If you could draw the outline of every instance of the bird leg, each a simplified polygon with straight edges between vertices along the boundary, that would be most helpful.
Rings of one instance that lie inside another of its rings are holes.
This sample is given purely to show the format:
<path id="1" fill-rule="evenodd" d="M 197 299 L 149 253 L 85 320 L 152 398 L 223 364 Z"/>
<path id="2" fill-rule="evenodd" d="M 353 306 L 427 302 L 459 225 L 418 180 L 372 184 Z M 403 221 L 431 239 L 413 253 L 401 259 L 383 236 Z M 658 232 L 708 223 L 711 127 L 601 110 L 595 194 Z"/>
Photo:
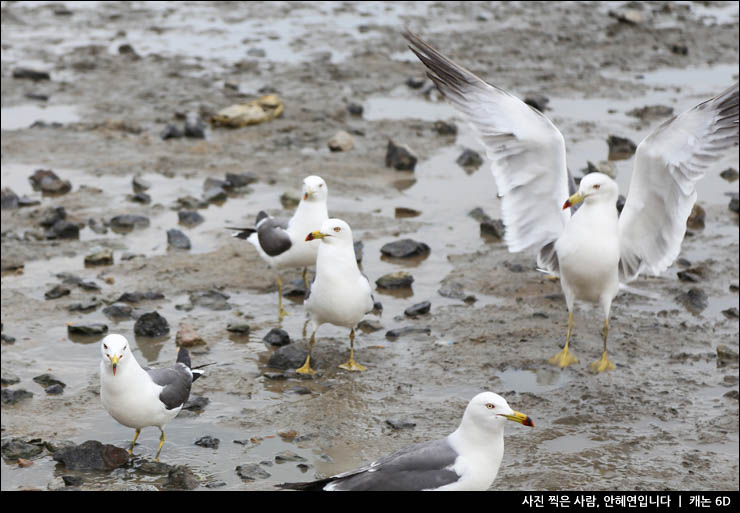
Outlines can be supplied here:
<path id="1" fill-rule="evenodd" d="M 600 373 L 609 370 L 615 370 L 615 365 L 609 360 L 607 350 L 607 341 L 609 328 L 608 317 L 605 321 L 603 328 L 603 335 L 604 347 L 602 355 L 600 359 L 592 363 L 590 366 L 591 371 L 595 373 Z"/>
<path id="2" fill-rule="evenodd" d="M 136 432 L 134 438 L 128 451 L 129 456 L 130 455 L 133 455 L 133 450 L 137 439 L 140 434 L 141 430 L 142 429 L 136 429 Z"/>
<path id="3" fill-rule="evenodd" d="M 297 374 L 302 374 L 313 375 L 317 372 L 310 367 L 310 359 L 311 355 L 312 347 L 315 341 L 315 335 L 316 331 L 314 331 L 311 336 L 309 344 L 308 353 L 305 363 L 300 368 L 296 369 Z"/>
<path id="4" fill-rule="evenodd" d="M 304 285 L 307 292 L 309 288 L 309 285 L 307 275 L 307 267 L 304 267 L 302 274 Z"/>
<path id="5" fill-rule="evenodd" d="M 351 329 L 350 336 L 351 349 L 350 350 L 350 359 L 345 363 L 338 366 L 341 368 L 351 371 L 365 371 L 367 368 L 358 363 L 354 359 L 354 351 L 353 347 L 354 339 L 354 329 Z"/>
<path id="6" fill-rule="evenodd" d="M 284 317 L 288 315 L 287 311 L 283 309 L 282 302 L 282 281 L 280 276 L 278 276 L 276 281 L 277 281 L 278 292 L 279 310 L 279 322 L 281 322 Z"/>
<path id="7" fill-rule="evenodd" d="M 561 351 L 548 360 L 550 364 L 559 366 L 563 368 L 574 363 L 578 363 L 578 359 L 569 350 L 569 342 L 573 325 L 573 314 L 569 310 L 568 324 L 568 328 L 565 345 L 562 351 Z"/>
<path id="8" fill-rule="evenodd" d="M 159 462 L 159 456 L 163 445 L 166 440 L 164 431 L 160 427 L 161 433 L 159 446 L 155 457 L 154 462 Z"/>

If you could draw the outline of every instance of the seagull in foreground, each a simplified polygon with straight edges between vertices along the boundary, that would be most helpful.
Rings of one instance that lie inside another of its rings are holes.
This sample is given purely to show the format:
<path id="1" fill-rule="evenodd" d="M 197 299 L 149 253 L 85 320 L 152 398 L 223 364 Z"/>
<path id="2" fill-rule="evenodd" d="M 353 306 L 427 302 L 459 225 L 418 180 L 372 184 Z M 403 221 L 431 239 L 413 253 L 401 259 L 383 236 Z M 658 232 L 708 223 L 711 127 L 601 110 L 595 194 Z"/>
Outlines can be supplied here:
<path id="1" fill-rule="evenodd" d="M 363 371 L 367 369 L 354 360 L 354 329 L 364 316 L 373 310 L 374 304 L 371 286 L 367 277 L 359 270 L 354 250 L 352 233 L 348 223 L 338 219 L 328 219 L 321 225 L 321 229 L 310 233 L 305 237 L 305 241 L 320 240 L 316 264 L 316 276 L 304 304 L 311 317 L 314 328 L 310 339 L 307 358 L 303 366 L 295 371 L 301 374 L 314 374 L 315 372 L 310 366 L 310 357 L 317 330 L 322 324 L 327 323 L 350 328 L 350 359 L 339 367 L 352 371 Z"/>
<path id="2" fill-rule="evenodd" d="M 308 176 L 303 180 L 302 198 L 291 219 L 273 218 L 263 211 L 258 213 L 254 228 L 228 228 L 239 231 L 232 236 L 248 240 L 257 250 L 262 259 L 272 268 L 279 269 L 303 267 L 303 280 L 308 291 L 307 267 L 315 265 L 319 242 L 305 243 L 305 234 L 317 230 L 328 218 L 327 203 L 328 189 L 324 180 L 318 176 Z M 282 305 L 282 280 L 278 273 L 277 280 L 279 321 L 287 314 Z"/>
<path id="3" fill-rule="evenodd" d="M 641 142 L 637 149 L 629 191 L 620 217 L 617 212 L 618 186 L 612 179 L 600 173 L 590 173 L 581 180 L 578 192 L 569 197 L 564 138 L 546 116 L 506 91 L 486 82 L 440 53 L 408 30 L 403 35 L 410 43 L 410 48 L 428 69 L 427 75 L 472 127 L 486 150 L 502 203 L 503 221 L 506 227 L 505 241 L 511 253 L 533 247 L 538 250 L 537 267 L 560 278 L 569 314 L 565 347 L 548 362 L 563 367 L 579 361 L 569 350 L 574 299 L 598 302 L 604 314 L 602 357 L 589 367 L 596 373 L 615 368 L 607 353 L 610 308 L 621 282 L 633 281 L 642 271 L 658 274 L 668 268 L 678 256 L 689 216 L 696 199 L 695 183 L 704 176 L 707 167 L 738 142 L 738 83 L 720 94 L 661 124 Z M 565 209 L 582 202 L 581 208 L 572 215 Z"/>
<path id="4" fill-rule="evenodd" d="M 143 427 L 152 426 L 159 427 L 161 433 L 159 446 L 154 461 L 158 463 L 160 452 L 165 441 L 164 426 L 177 416 L 190 394 L 191 385 L 203 372 L 199 370 L 191 370 L 191 363 L 188 351 L 183 346 L 179 350 L 176 363 L 172 367 L 158 369 L 142 368 L 135 359 L 124 336 L 117 334 L 106 335 L 102 341 L 101 346 L 100 380 L 101 384 L 100 395 L 104 407 L 113 418 L 125 426 L 136 429 L 135 435 L 128 452 L 131 456 L 137 439 Z"/>
<path id="5" fill-rule="evenodd" d="M 532 420 L 527 416 L 511 409 L 504 398 L 492 392 L 484 392 L 475 396 L 468 404 L 459 427 L 444 439 L 412 445 L 382 458 L 358 469 L 338 474 L 325 479 L 304 483 L 285 483 L 276 485 L 281 488 L 314 491 L 420 491 L 424 490 L 443 491 L 483 491 L 488 489 L 495 479 L 501 463 L 504 451 L 504 427 L 506 419 L 534 428 Z"/>

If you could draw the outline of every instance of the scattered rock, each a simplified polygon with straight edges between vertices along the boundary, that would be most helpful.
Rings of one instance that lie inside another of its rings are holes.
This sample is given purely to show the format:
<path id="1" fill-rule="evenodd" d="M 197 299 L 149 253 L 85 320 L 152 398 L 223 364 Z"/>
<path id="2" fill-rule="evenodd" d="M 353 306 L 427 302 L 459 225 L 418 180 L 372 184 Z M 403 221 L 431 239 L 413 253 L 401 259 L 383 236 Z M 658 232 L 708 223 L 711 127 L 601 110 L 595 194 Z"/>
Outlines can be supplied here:
<path id="1" fill-rule="evenodd" d="M 613 179 L 616 179 L 617 172 L 616 163 L 609 161 L 599 161 L 595 164 L 589 160 L 587 163 L 587 167 L 584 171 L 584 174 L 589 174 L 595 172 L 601 173 L 606 175 Z"/>
<path id="2" fill-rule="evenodd" d="M 209 202 L 190 196 L 186 196 L 177 199 L 175 203 L 171 208 L 174 210 L 178 210 L 182 209 L 193 210 L 205 208 L 209 206 Z"/>
<path id="3" fill-rule="evenodd" d="M 633 25 L 637 25 L 641 24 L 645 22 L 645 16 L 643 12 L 637 9 L 624 8 L 618 11 L 609 11 L 608 14 L 611 17 L 616 18 L 618 22 Z"/>
<path id="4" fill-rule="evenodd" d="M 168 248 L 172 248 L 184 250 L 188 250 L 191 249 L 191 243 L 189 238 L 181 231 L 177 229 L 169 229 L 167 232 L 167 236 Z"/>
<path id="5" fill-rule="evenodd" d="M 136 175 L 132 180 L 132 188 L 135 193 L 142 192 L 147 190 L 151 187 L 151 183 L 144 179 L 140 175 Z"/>
<path id="6" fill-rule="evenodd" d="M 51 170 L 37 169 L 29 178 L 33 189 L 42 191 L 42 193 L 56 195 L 65 194 L 71 190 L 71 183 L 67 180 L 63 180 L 59 177 Z"/>
<path id="7" fill-rule="evenodd" d="M 44 294 L 45 299 L 49 300 L 56 299 L 63 296 L 70 294 L 70 289 L 58 284 Z"/>
<path id="8" fill-rule="evenodd" d="M 723 314 L 729 319 L 736 319 L 740 318 L 740 312 L 738 308 L 737 307 L 733 307 L 722 311 Z"/>
<path id="9" fill-rule="evenodd" d="M 434 128 L 436 132 L 440 135 L 456 135 L 458 131 L 456 123 L 439 120 L 434 122 Z"/>
<path id="10" fill-rule="evenodd" d="M 88 227 L 94 232 L 98 234 L 105 234 L 108 230 L 106 224 L 103 220 L 97 220 L 90 218 L 88 221 Z"/>
<path id="11" fill-rule="evenodd" d="M 166 298 L 163 293 L 157 292 L 126 292 L 121 295 L 116 302 L 137 303 L 146 300 L 158 300 Z"/>
<path id="12" fill-rule="evenodd" d="M 104 315 L 111 319 L 128 319 L 132 318 L 133 310 L 131 306 L 125 303 L 120 302 L 116 302 L 102 309 Z"/>
<path id="13" fill-rule="evenodd" d="M 151 197 L 147 193 L 141 192 L 134 193 L 136 194 L 127 195 L 127 200 L 136 203 L 147 204 L 151 203 Z"/>
<path id="14" fill-rule="evenodd" d="M 628 159 L 636 152 L 636 144 L 629 139 L 611 135 L 609 135 L 607 142 L 609 149 L 608 160 L 623 160 Z"/>
<path id="15" fill-rule="evenodd" d="M 169 333 L 169 325 L 166 319 L 157 312 L 156 311 L 143 314 L 135 321 L 134 330 L 135 335 L 145 337 L 158 337 L 163 336 Z"/>
<path id="16" fill-rule="evenodd" d="M 219 448 L 220 440 L 211 436 L 205 436 L 195 441 L 195 445 L 208 448 L 217 449 Z"/>
<path id="17" fill-rule="evenodd" d="M 240 173 L 241 174 L 233 173 L 227 173 L 225 176 L 227 182 L 231 184 L 231 187 L 245 187 L 249 185 L 258 181 L 258 177 L 253 173 L 250 172 Z"/>
<path id="18" fill-rule="evenodd" d="M 738 361 L 738 353 L 733 350 L 725 345 L 721 344 L 716 347 L 717 356 L 718 360 L 728 362 L 734 362 Z"/>
<path id="19" fill-rule="evenodd" d="M 219 186 L 215 186 L 208 189 L 204 191 L 203 196 L 203 200 L 208 203 L 221 203 L 225 201 L 228 197 L 226 191 L 223 187 Z"/>
<path id="20" fill-rule="evenodd" d="M 50 240 L 61 239 L 79 239 L 80 226 L 78 224 L 63 220 L 59 220 L 45 232 L 45 238 Z"/>
<path id="21" fill-rule="evenodd" d="M 668 106 L 658 105 L 654 105 L 652 106 L 645 106 L 641 108 L 636 108 L 631 110 L 626 113 L 629 116 L 636 117 L 642 120 L 656 120 L 668 117 L 673 114 L 673 108 Z"/>
<path id="22" fill-rule="evenodd" d="M 414 428 L 416 425 L 416 423 L 410 421 L 398 419 L 386 419 L 385 423 L 390 427 L 395 430 Z"/>
<path id="23" fill-rule="evenodd" d="M 58 207 L 50 207 L 45 209 L 41 214 L 41 219 L 38 223 L 42 226 L 48 228 L 52 226 L 59 221 L 66 220 L 66 211 L 64 207 L 60 206 Z"/>
<path id="24" fill-rule="evenodd" d="M 430 251 L 429 246 L 424 243 L 415 241 L 411 239 L 404 239 L 386 244 L 381 248 L 381 253 L 386 256 L 396 258 L 410 258 L 423 255 L 427 255 Z"/>
<path id="25" fill-rule="evenodd" d="M 19 208 L 18 196 L 9 188 L 3 188 L 0 192 L 0 209 L 15 209 Z"/>
<path id="26" fill-rule="evenodd" d="M 414 317 L 428 313 L 430 311 L 431 303 L 428 301 L 423 301 L 423 302 L 416 304 L 405 309 L 404 312 L 405 316 Z"/>
<path id="27" fill-rule="evenodd" d="M 387 274 L 377 279 L 375 283 L 378 288 L 390 289 L 410 288 L 415 278 L 405 271 L 398 271 L 396 272 Z"/>
<path id="28" fill-rule="evenodd" d="M 232 105 L 221 110 L 211 118 L 211 123 L 215 126 L 221 126 L 233 128 L 237 128 L 269 121 L 281 116 L 283 112 L 284 107 L 282 99 L 277 94 L 268 94 L 258 99 L 245 103 Z"/>
<path id="29" fill-rule="evenodd" d="M 287 345 L 291 342 L 289 334 L 284 330 L 277 328 L 272 328 L 268 333 L 263 339 L 263 342 L 269 346 L 279 347 Z"/>
<path id="30" fill-rule="evenodd" d="M 733 182 L 738 180 L 739 177 L 740 179 L 740 173 L 736 170 L 732 168 L 727 168 L 720 173 L 720 176 L 724 179 L 729 182 Z"/>
<path id="31" fill-rule="evenodd" d="M 281 464 L 279 463 L 292 462 L 302 462 L 307 460 L 305 458 L 291 451 L 286 450 L 279 453 L 275 455 L 274 459 L 276 463 Z"/>
<path id="32" fill-rule="evenodd" d="M 20 378 L 14 375 L 5 375 L 0 378 L 0 384 L 3 386 L 8 386 L 16 384 L 20 382 Z"/>
<path id="33" fill-rule="evenodd" d="M 114 263 L 113 254 L 113 250 L 106 248 L 104 248 L 87 255 L 84 257 L 84 261 L 85 265 L 95 266 L 104 265 L 111 265 Z"/>
<path id="34" fill-rule="evenodd" d="M 163 486 L 168 489 L 183 490 L 192 490 L 196 488 L 200 485 L 200 481 L 189 467 L 185 465 L 177 465 L 172 468 L 169 473 L 166 481 Z"/>
<path id="35" fill-rule="evenodd" d="M 227 331 L 241 335 L 249 335 L 250 331 L 250 326 L 246 324 L 241 324 L 237 323 L 237 324 L 230 323 L 227 327 Z"/>
<path id="36" fill-rule="evenodd" d="M 280 200 L 282 207 L 287 210 L 291 210 L 298 206 L 300 202 L 300 196 L 299 196 L 292 192 L 286 192 L 281 195 Z"/>
<path id="37" fill-rule="evenodd" d="M 191 111 L 186 114 L 184 129 L 184 137 L 205 139 L 205 131 L 206 125 L 197 112 Z"/>
<path id="38" fill-rule="evenodd" d="M 22 67 L 18 67 L 13 70 L 12 74 L 13 78 L 22 79 L 29 79 L 35 81 L 50 80 L 50 76 L 49 72 L 45 71 L 37 70 L 30 68 Z"/>
<path id="39" fill-rule="evenodd" d="M 124 214 L 125 215 L 114 216 L 109 222 L 110 227 L 114 232 L 121 233 L 126 233 L 131 231 L 136 228 L 144 228 L 149 227 L 150 223 L 149 218 L 140 215 Z"/>
<path id="40" fill-rule="evenodd" d="M 418 159 L 407 146 L 398 146 L 394 144 L 392 140 L 389 140 L 385 160 L 386 167 L 391 167 L 397 170 L 408 170 L 413 171 Z"/>
<path id="41" fill-rule="evenodd" d="M 103 445 L 100 441 L 89 440 L 80 445 L 61 449 L 53 454 L 53 459 L 64 464 L 67 469 L 72 470 L 111 470 L 121 467 L 127 463 L 129 459 L 128 452 L 121 448 L 110 445 Z"/>
<path id="42" fill-rule="evenodd" d="M 687 282 L 696 283 L 701 281 L 701 275 L 697 273 L 692 270 L 686 269 L 688 270 L 678 271 L 677 274 L 678 278 L 682 281 Z"/>
<path id="43" fill-rule="evenodd" d="M 10 336 L 4 333 L 2 333 L 0 337 L 0 340 L 4 343 L 8 344 L 12 344 L 16 341 L 15 337 Z"/>
<path id="44" fill-rule="evenodd" d="M 195 306 L 199 306 L 213 310 L 220 311 L 231 309 L 231 305 L 226 301 L 230 296 L 212 289 L 210 291 L 194 293 L 189 296 L 190 302 Z"/>
<path id="45" fill-rule="evenodd" d="M 49 395 L 57 395 L 62 394 L 64 390 L 63 386 L 58 384 L 54 384 L 49 386 L 45 388 L 45 393 Z"/>
<path id="46" fill-rule="evenodd" d="M 1 446 L 2 457 L 7 461 L 12 461 L 20 459 L 24 459 L 29 460 L 37 456 L 43 452 L 43 447 L 35 444 L 31 444 L 17 438 L 3 439 Z"/>
<path id="47" fill-rule="evenodd" d="M 364 110 L 363 106 L 355 103 L 351 103 L 347 105 L 347 109 L 350 114 L 357 117 L 362 116 Z"/>
<path id="48" fill-rule="evenodd" d="M 691 288 L 687 293 L 679 295 L 676 299 L 683 304 L 692 314 L 698 314 L 708 306 L 708 299 L 706 294 L 700 288 Z"/>
<path id="49" fill-rule="evenodd" d="M 525 97 L 524 103 L 540 111 L 540 112 L 544 112 L 547 108 L 547 104 L 549 103 L 549 99 L 543 95 L 539 94 L 533 94 Z"/>
<path id="50" fill-rule="evenodd" d="M 353 147 L 354 142 L 352 136 L 345 131 L 341 130 L 334 135 L 328 142 L 329 149 L 333 152 L 343 152 L 350 151 Z"/>
<path id="51" fill-rule="evenodd" d="M 476 151 L 469 149 L 465 149 L 455 162 L 466 170 L 466 171 L 471 172 L 477 170 L 483 163 L 483 158 Z"/>
<path id="52" fill-rule="evenodd" d="M 705 228 L 705 223 L 706 213 L 704 209 L 697 203 L 695 203 L 689 216 L 687 220 L 687 228 L 694 230 L 701 230 Z"/>
<path id="53" fill-rule="evenodd" d="M 18 389 L 14 390 L 3 388 L 1 394 L 2 392 L 2 404 L 9 405 L 15 404 L 19 402 L 32 397 L 34 394 L 23 389 Z"/>
<path id="54" fill-rule="evenodd" d="M 156 462 L 148 460 L 138 459 L 134 460 L 133 467 L 139 472 L 150 475 L 167 475 L 172 470 L 173 466 L 167 464 L 162 462 Z"/>
<path id="55" fill-rule="evenodd" d="M 473 295 L 464 293 L 463 285 L 459 282 L 451 281 L 441 286 L 438 292 L 441 296 L 461 300 L 469 304 L 474 302 L 478 299 Z"/>
<path id="56" fill-rule="evenodd" d="M 431 328 L 404 327 L 387 331 L 385 335 L 389 340 L 394 340 L 402 336 L 410 335 L 414 334 L 418 334 L 431 335 Z"/>
<path id="57" fill-rule="evenodd" d="M 731 198 L 728 206 L 729 210 L 730 210 L 736 213 L 740 213 L 740 194 L 735 192 L 736 193 L 732 193 L 728 194 Z"/>
<path id="58" fill-rule="evenodd" d="M 502 220 L 496 219 L 492 219 L 480 223 L 480 233 L 483 234 L 494 237 L 497 239 L 502 240 L 504 239 L 505 231 L 505 226 Z"/>
<path id="59" fill-rule="evenodd" d="M 504 261 L 502 265 L 510 271 L 516 273 L 520 273 L 525 272 L 526 269 L 521 264 L 517 263 L 513 263 L 508 261 Z"/>
<path id="60" fill-rule="evenodd" d="M 196 332 L 194 327 L 189 324 L 182 323 L 176 335 L 175 341 L 176 345 L 188 348 L 207 344 L 205 340 Z"/>
<path id="61" fill-rule="evenodd" d="M 682 55 L 684 56 L 688 54 L 688 49 L 687 45 L 683 44 L 672 44 L 670 47 L 671 52 L 674 54 L 678 55 Z"/>
<path id="62" fill-rule="evenodd" d="M 192 411 L 196 412 L 204 410 L 204 409 L 210 401 L 208 398 L 201 396 L 191 395 L 189 399 L 183 406 L 182 410 Z"/>
<path id="63" fill-rule="evenodd" d="M 405 83 L 409 88 L 414 89 L 420 89 L 424 85 L 426 81 L 426 77 L 409 77 L 405 82 Z"/>
<path id="64" fill-rule="evenodd" d="M 356 327 L 366 333 L 372 333 L 383 329 L 383 325 L 379 321 L 375 320 L 362 320 Z"/>
<path id="65" fill-rule="evenodd" d="M 64 475 L 66 476 L 62 476 L 62 478 L 66 487 L 78 487 L 82 485 L 83 484 L 83 480 L 80 476 Z"/>
<path id="66" fill-rule="evenodd" d="M 287 283 L 283 285 L 282 292 L 283 297 L 305 297 L 307 290 L 305 284 L 301 278 L 298 278 Z"/>
<path id="67" fill-rule="evenodd" d="M 268 367 L 283 370 L 291 370 L 299 368 L 304 362 L 308 354 L 306 350 L 299 348 L 294 344 L 291 344 L 278 348 L 270 357 L 267 364 Z M 312 356 L 312 365 L 316 367 L 316 361 L 315 356 Z"/>
<path id="68" fill-rule="evenodd" d="M 90 336 L 101 335 L 107 333 L 108 329 L 107 325 L 100 323 L 92 323 L 90 324 L 67 324 L 67 330 L 69 335 L 77 335 Z"/>
<path id="69" fill-rule="evenodd" d="M 267 472 L 258 464 L 251 463 L 237 466 L 235 470 L 237 474 L 242 480 L 247 481 L 254 481 L 260 479 L 265 479 L 272 476 Z"/>
<path id="70" fill-rule="evenodd" d="M 53 376 L 47 373 L 44 374 L 40 375 L 33 378 L 33 381 L 45 387 L 53 385 L 60 385 L 63 389 L 67 385 Z"/>
<path id="71" fill-rule="evenodd" d="M 78 286 L 84 290 L 91 291 L 99 291 L 102 289 L 101 288 L 98 284 L 93 281 L 79 281 Z"/>
<path id="72" fill-rule="evenodd" d="M 422 214 L 420 211 L 413 209 L 405 207 L 396 207 L 394 212 L 395 218 L 400 218 L 417 217 Z"/>

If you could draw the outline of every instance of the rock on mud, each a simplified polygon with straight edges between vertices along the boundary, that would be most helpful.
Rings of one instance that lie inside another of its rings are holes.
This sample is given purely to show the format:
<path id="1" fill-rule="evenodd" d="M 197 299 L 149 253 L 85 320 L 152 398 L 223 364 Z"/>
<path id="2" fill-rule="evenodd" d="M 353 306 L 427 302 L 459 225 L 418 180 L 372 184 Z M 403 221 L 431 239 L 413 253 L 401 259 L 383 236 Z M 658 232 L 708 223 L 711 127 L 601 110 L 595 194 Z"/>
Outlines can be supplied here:
<path id="1" fill-rule="evenodd" d="M 176 249 L 187 250 L 191 249 L 191 243 L 189 238 L 181 231 L 177 229 L 169 229 L 167 232 L 167 238 L 168 248 L 172 248 Z"/>
<path id="2" fill-rule="evenodd" d="M 120 302 L 116 302 L 102 309 L 103 314 L 110 319 L 128 319 L 132 318 L 133 310 L 131 306 L 125 303 Z"/>
<path id="3" fill-rule="evenodd" d="M 596 172 L 604 174 L 608 176 L 613 179 L 616 179 L 617 171 L 616 165 L 612 162 L 607 160 L 608 161 L 599 161 L 595 164 L 589 160 L 587 163 L 587 167 L 584 171 L 584 174 L 588 174 Z"/>
<path id="4" fill-rule="evenodd" d="M 21 439 L 17 438 L 3 440 L 1 445 L 2 457 L 7 461 L 14 461 L 20 459 L 30 459 L 37 456 L 43 452 L 43 446 L 28 443 Z"/>
<path id="5" fill-rule="evenodd" d="M 33 378 L 33 381 L 45 387 L 53 385 L 59 385 L 64 388 L 67 385 L 53 376 L 47 373 L 40 375 Z"/>
<path id="6" fill-rule="evenodd" d="M 207 448 L 218 449 L 220 442 L 220 440 L 211 436 L 207 435 L 207 436 L 202 437 L 194 442 L 196 445 Z"/>
<path id="7" fill-rule="evenodd" d="M 33 397 L 33 393 L 27 391 L 23 389 L 19 389 L 11 390 L 4 387 L 1 392 L 2 396 L 2 404 L 9 405 L 15 404 L 26 399 Z"/>
<path id="8" fill-rule="evenodd" d="M 440 135 L 456 135 L 458 131 L 456 124 L 452 122 L 442 121 L 444 120 L 439 120 L 434 122 L 434 128 L 436 132 Z"/>
<path id="9" fill-rule="evenodd" d="M 410 258 L 423 255 L 427 255 L 430 251 L 429 246 L 422 242 L 415 241 L 411 239 L 403 239 L 401 240 L 385 244 L 380 250 L 383 255 L 395 258 Z"/>
<path id="10" fill-rule="evenodd" d="M 303 365 L 308 354 L 306 350 L 301 349 L 292 344 L 290 344 L 279 348 L 272 354 L 268 361 L 267 366 L 275 369 L 288 370 L 296 369 Z M 312 355 L 312 365 L 316 367 L 316 359 Z"/>
<path id="11" fill-rule="evenodd" d="M 250 326 L 246 324 L 240 323 L 231 323 L 227 325 L 227 331 L 241 335 L 245 336 L 250 334 Z"/>
<path id="12" fill-rule="evenodd" d="M 183 490 L 192 490 L 196 488 L 200 485 L 200 481 L 190 468 L 185 465 L 177 465 L 171 469 L 165 482 L 164 487 L 168 489 Z"/>
<path id="13" fill-rule="evenodd" d="M 637 147 L 635 143 L 628 139 L 613 135 L 609 135 L 607 140 L 608 148 L 609 146 L 608 160 L 622 160 L 629 159 L 635 152 Z"/>
<path id="14" fill-rule="evenodd" d="M 676 299 L 683 304 L 692 314 L 700 314 L 708 305 L 708 299 L 706 293 L 701 289 L 694 287 L 684 294 L 679 295 Z"/>
<path id="15" fill-rule="evenodd" d="M 429 313 L 431 305 L 430 301 L 423 301 L 423 302 L 413 305 L 405 309 L 404 314 L 410 317 L 414 317 L 428 313 Z"/>
<path id="16" fill-rule="evenodd" d="M 22 79 L 28 79 L 33 81 L 37 81 L 50 80 L 50 73 L 47 71 L 38 70 L 30 68 L 24 67 L 18 67 L 13 70 L 12 74 L 13 78 Z"/>
<path id="17" fill-rule="evenodd" d="M 54 453 L 53 459 L 64 464 L 67 469 L 72 470 L 112 470 L 123 466 L 128 462 L 129 458 L 128 452 L 124 449 L 107 444 L 105 445 L 98 441 L 90 440 L 79 445 L 62 449 Z"/>
<path id="18" fill-rule="evenodd" d="M 353 139 L 351 135 L 345 131 L 341 130 L 334 135 L 328 142 L 329 149 L 333 152 L 345 152 L 350 151 L 353 147 L 354 143 Z"/>
<path id="19" fill-rule="evenodd" d="M 196 211 L 182 210 L 178 212 L 178 219 L 179 223 L 183 225 L 193 227 L 205 221 L 204 217 Z"/>
<path id="20" fill-rule="evenodd" d="M 118 233 L 123 233 L 131 231 L 136 228 L 144 228 L 149 227 L 150 223 L 149 218 L 139 215 L 125 214 L 123 215 L 115 216 L 108 222 L 112 230 Z"/>
<path id="21" fill-rule="evenodd" d="M 193 293 L 188 297 L 193 306 L 199 306 L 217 311 L 230 310 L 232 306 L 226 301 L 230 296 L 213 289 L 205 292 Z"/>
<path id="22" fill-rule="evenodd" d="M 290 344 L 291 340 L 289 334 L 285 330 L 277 328 L 272 328 L 263 339 L 263 342 L 269 346 L 277 347 L 281 347 Z"/>
<path id="23" fill-rule="evenodd" d="M 78 335 L 89 336 L 100 335 L 104 334 L 108 332 L 108 326 L 104 324 L 100 323 L 93 323 L 89 324 L 67 324 L 67 330 L 69 335 Z"/>
<path id="24" fill-rule="evenodd" d="M 111 265 L 114 263 L 113 254 L 113 250 L 106 248 L 94 252 L 84 257 L 84 261 L 85 265 L 95 266 L 104 265 Z"/>
<path id="25" fill-rule="evenodd" d="M 402 336 L 416 334 L 431 335 L 431 328 L 404 327 L 387 331 L 385 335 L 389 340 L 394 340 Z"/>
<path id="26" fill-rule="evenodd" d="M 59 298 L 66 295 L 70 295 L 71 290 L 61 285 L 56 285 L 51 289 L 47 291 L 44 295 L 46 300 L 51 300 Z"/>
<path id="27" fill-rule="evenodd" d="M 737 181 L 740 177 L 740 173 L 736 170 L 732 168 L 728 168 L 720 172 L 720 177 L 721 177 L 726 180 L 726 181 L 731 182 Z"/>
<path id="28" fill-rule="evenodd" d="M 141 301 L 148 300 L 158 300 L 166 298 L 163 293 L 157 292 L 126 292 L 121 295 L 117 300 L 117 302 L 133 303 L 137 303 Z"/>
<path id="29" fill-rule="evenodd" d="M 389 140 L 385 159 L 385 166 L 400 170 L 406 170 L 413 171 L 418 159 L 416 155 L 406 145 L 400 146 L 396 145 L 392 140 Z"/>
<path id="30" fill-rule="evenodd" d="M 378 288 L 387 289 L 398 289 L 411 287 L 414 280 L 413 276 L 404 271 L 399 271 L 397 272 L 387 274 L 377 279 L 375 283 Z"/>
<path id="31" fill-rule="evenodd" d="M 687 220 L 687 228 L 694 230 L 701 230 L 705 228 L 705 223 L 706 213 L 704 209 L 697 203 L 695 203 L 689 216 Z"/>
<path id="32" fill-rule="evenodd" d="M 160 139 L 165 140 L 183 137 L 184 133 L 175 123 L 168 123 L 165 127 L 160 133 Z"/>
<path id="33" fill-rule="evenodd" d="M 189 399 L 183 406 L 183 410 L 198 412 L 203 410 L 207 405 L 211 401 L 207 398 L 202 396 L 191 395 Z"/>
<path id="34" fill-rule="evenodd" d="M 372 333 L 383 329 L 383 325 L 379 321 L 375 320 L 362 320 L 356 327 L 366 333 Z"/>
<path id="35" fill-rule="evenodd" d="M 202 345 L 206 345 L 206 341 L 198 334 L 193 326 L 189 324 L 182 323 L 176 335 L 175 341 L 176 345 L 188 348 Z"/>
<path id="36" fill-rule="evenodd" d="M 390 427 L 395 430 L 408 429 L 416 427 L 416 423 L 410 421 L 399 419 L 386 419 L 385 423 Z"/>
<path id="37" fill-rule="evenodd" d="M 71 183 L 67 180 L 63 180 L 59 177 L 51 170 L 37 169 L 29 178 L 33 189 L 42 191 L 42 193 L 57 195 L 65 194 L 71 190 Z"/>
<path id="38" fill-rule="evenodd" d="M 151 337 L 156 337 L 163 336 L 169 333 L 169 325 L 166 319 L 157 312 L 150 312 L 142 315 L 138 318 L 134 326 L 134 332 L 136 336 Z"/>
<path id="39" fill-rule="evenodd" d="M 0 192 L 0 209 L 15 209 L 19 208 L 19 200 L 17 195 L 9 188 L 3 188 Z"/>
<path id="40" fill-rule="evenodd" d="M 547 105 L 550 100 L 546 96 L 539 94 L 533 94 L 525 97 L 524 103 L 542 112 L 543 112 L 547 109 Z"/>
<path id="41" fill-rule="evenodd" d="M 235 468 L 237 474 L 242 480 L 247 481 L 253 481 L 261 479 L 265 479 L 272 476 L 266 471 L 258 464 L 251 463 L 249 464 L 240 465 Z"/>
<path id="42" fill-rule="evenodd" d="M 477 170 L 483 163 L 483 159 L 478 152 L 470 149 L 465 149 L 461 155 L 457 158 L 456 163 L 466 170 L 467 172 L 471 172 Z"/>
<path id="43" fill-rule="evenodd" d="M 651 106 L 645 106 L 641 108 L 636 108 L 631 110 L 626 113 L 629 116 L 636 117 L 642 120 L 656 120 L 668 117 L 673 114 L 673 108 L 668 106 L 658 105 L 653 105 Z"/>

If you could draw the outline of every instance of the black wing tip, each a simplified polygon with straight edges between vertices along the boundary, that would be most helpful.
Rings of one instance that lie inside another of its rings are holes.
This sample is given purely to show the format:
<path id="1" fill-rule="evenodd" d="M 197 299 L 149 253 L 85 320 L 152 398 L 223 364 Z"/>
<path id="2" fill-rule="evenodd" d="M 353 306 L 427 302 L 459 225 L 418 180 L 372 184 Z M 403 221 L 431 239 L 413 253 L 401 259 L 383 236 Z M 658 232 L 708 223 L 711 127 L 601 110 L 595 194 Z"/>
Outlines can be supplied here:
<path id="1" fill-rule="evenodd" d="M 276 484 L 275 487 L 280 489 L 284 489 L 304 491 L 323 491 L 325 485 L 332 481 L 332 478 L 328 478 L 326 479 L 309 482 L 285 483 Z"/>
<path id="2" fill-rule="evenodd" d="M 257 230 L 253 228 L 244 228 L 230 227 L 226 227 L 226 229 L 231 230 L 236 230 L 236 233 L 233 233 L 232 236 L 233 237 L 245 240 L 249 238 L 252 234 L 256 232 Z"/>

